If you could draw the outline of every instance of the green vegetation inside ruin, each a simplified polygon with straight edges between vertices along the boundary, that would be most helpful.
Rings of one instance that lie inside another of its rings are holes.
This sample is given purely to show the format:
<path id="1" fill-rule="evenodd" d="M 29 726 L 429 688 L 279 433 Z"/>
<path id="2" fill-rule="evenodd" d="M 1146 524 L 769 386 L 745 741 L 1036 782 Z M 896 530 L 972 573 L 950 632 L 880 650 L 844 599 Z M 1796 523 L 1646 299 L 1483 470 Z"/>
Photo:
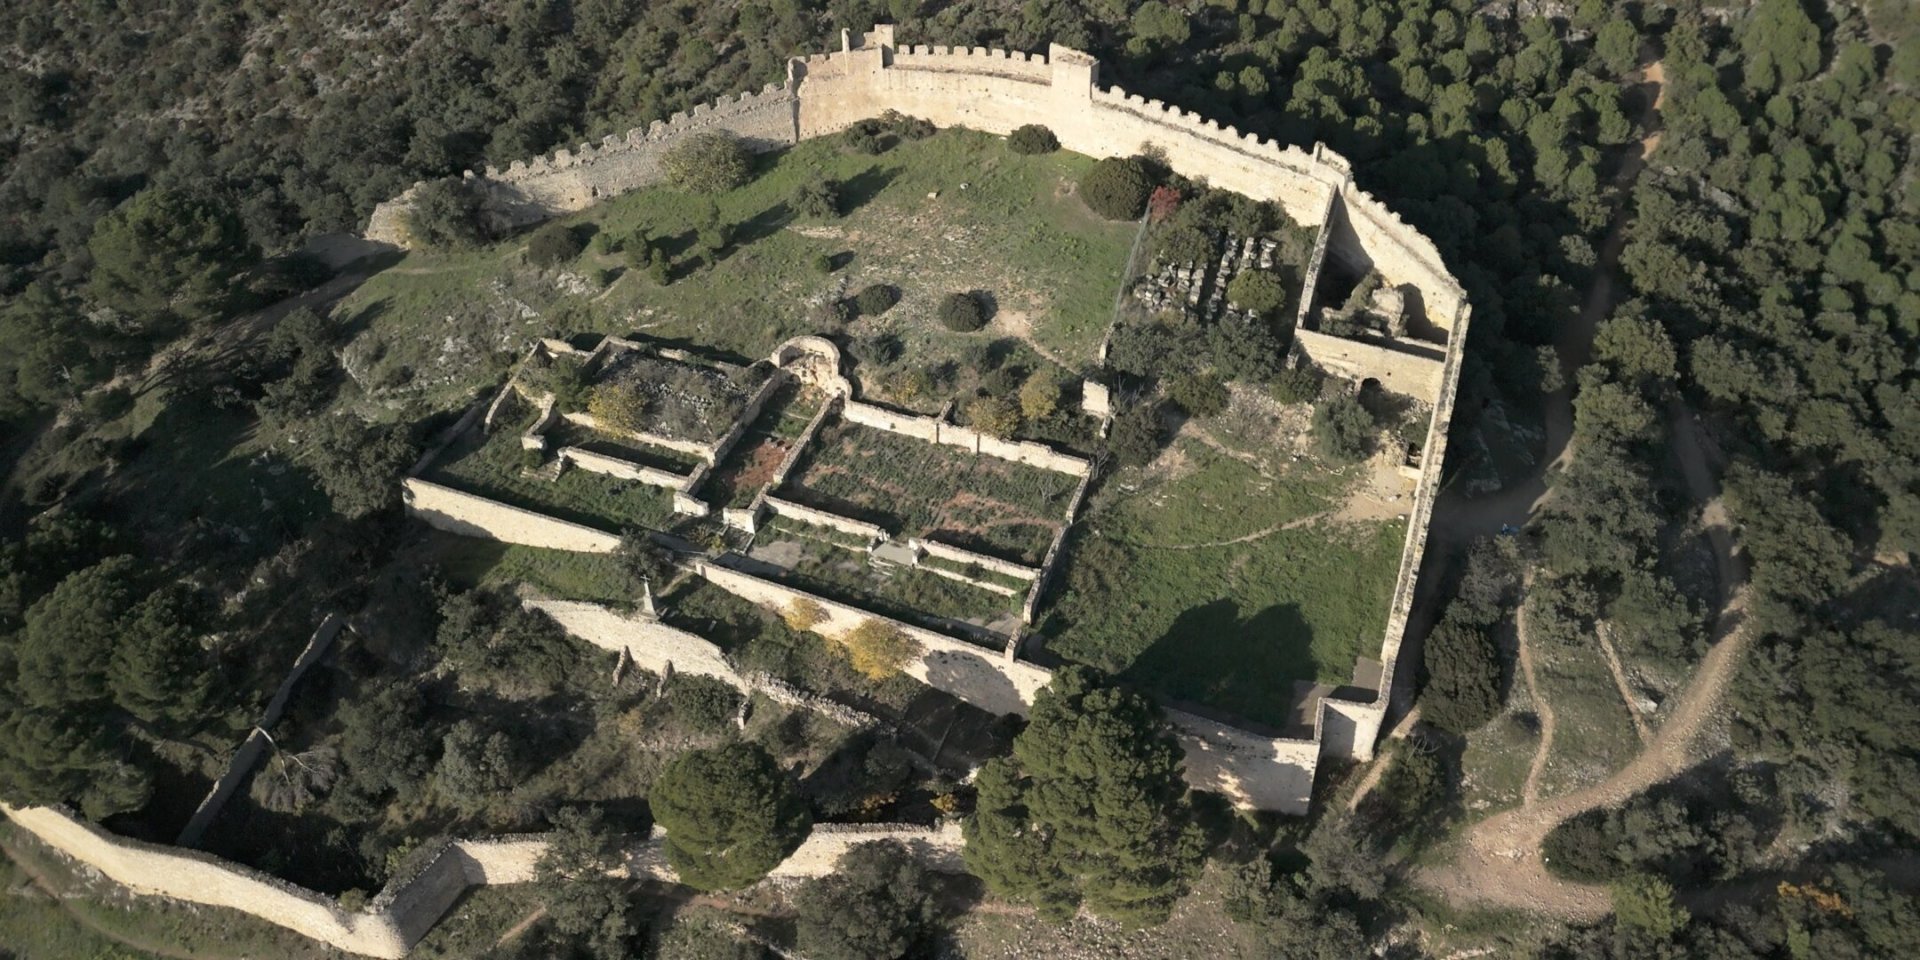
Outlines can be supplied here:
<path id="1" fill-rule="evenodd" d="M 585 427 L 562 418 L 550 426 L 546 432 L 549 448 L 555 450 L 565 447 L 573 447 L 680 475 L 687 475 L 702 462 L 697 456 L 671 448 L 638 441 L 629 436 L 605 430 Z"/>
<path id="2" fill-rule="evenodd" d="M 690 492 L 719 509 L 744 509 L 770 483 L 775 473 L 827 398 L 821 391 L 789 381 L 779 387 L 736 444 L 716 466 L 703 486 Z"/>
<path id="3" fill-rule="evenodd" d="M 521 437 L 538 417 L 529 411 L 512 417 L 505 410 L 490 434 L 477 425 L 462 435 L 438 455 L 421 478 L 484 497 L 611 532 L 620 532 L 629 528 L 665 529 L 674 523 L 671 492 L 666 489 L 570 466 L 552 478 L 553 461 L 521 447 Z"/>
<path id="4" fill-rule="evenodd" d="M 1351 683 L 1356 657 L 1377 657 L 1405 534 L 1404 521 L 1347 522 L 1315 516 L 1339 505 L 1344 478 L 1305 465 L 1267 480 L 1255 468 L 1198 442 L 1183 440 L 1153 466 L 1119 470 L 1103 482 L 1069 540 L 1062 577 L 1052 593 L 1041 629 L 1049 653 L 1111 671 L 1168 696 L 1211 706 L 1251 720 L 1283 726 L 1293 711 L 1292 681 Z"/>
<path id="5" fill-rule="evenodd" d="M 901 300 L 881 316 L 856 321 L 854 334 L 897 336 L 914 362 L 931 366 L 960 358 L 969 346 L 995 335 L 1022 338 L 1073 373 L 1094 361 L 1133 238 L 1134 226 L 1098 220 L 1072 194 L 1073 183 L 1091 160 L 1066 152 L 1022 157 L 994 137 L 955 128 L 923 140 L 906 140 L 878 157 L 847 150 L 838 138 L 819 139 L 758 159 L 759 174 L 746 185 L 710 198 L 659 185 L 614 198 L 561 222 L 625 245 L 641 230 L 675 261 L 673 282 L 663 288 L 619 253 L 589 251 L 557 273 L 533 269 L 522 259 L 523 238 L 463 253 L 414 252 L 349 295 L 338 310 L 370 318 L 349 353 L 364 360 L 354 373 L 375 395 L 390 389 L 445 407 L 464 399 L 478 365 L 532 334 L 638 332 L 757 359 L 793 335 L 823 332 L 813 308 L 878 283 L 898 288 Z M 998 305 L 996 323 L 980 335 L 942 330 L 933 313 L 942 296 L 967 289 L 987 291 Z M 828 178 L 841 181 L 844 217 L 802 218 L 789 205 L 799 187 Z M 696 232 L 709 213 L 734 228 L 732 241 L 711 264 L 698 250 Z M 837 263 L 834 272 L 822 275 L 813 264 L 822 255 Z"/>
<path id="6" fill-rule="evenodd" d="M 820 595 L 912 623 L 922 623 L 927 616 L 970 622 L 983 626 L 1017 613 L 1025 594 L 1008 597 L 920 569 L 870 563 L 865 549 L 850 549 L 825 539 L 834 531 L 814 527 L 803 534 L 773 531 L 757 538 L 756 553 L 778 558 L 783 570 L 776 578 Z M 792 524 L 786 530 L 806 525 Z"/>
<path id="7" fill-rule="evenodd" d="M 1079 478 L 837 419 L 822 426 L 780 494 L 818 508 L 877 524 L 898 537 L 922 537 L 1032 565 L 1039 563 L 1065 518 L 1066 509 Z"/>

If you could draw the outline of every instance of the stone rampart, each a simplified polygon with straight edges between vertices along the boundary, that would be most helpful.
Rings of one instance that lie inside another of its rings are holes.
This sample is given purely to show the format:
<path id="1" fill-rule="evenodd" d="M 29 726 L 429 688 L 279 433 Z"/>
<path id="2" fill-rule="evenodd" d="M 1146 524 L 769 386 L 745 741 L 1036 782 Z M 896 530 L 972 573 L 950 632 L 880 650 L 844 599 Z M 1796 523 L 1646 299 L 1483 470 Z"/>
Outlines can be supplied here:
<path id="1" fill-rule="evenodd" d="M 778 369 L 767 379 L 745 405 L 728 430 L 711 447 L 707 455 L 707 465 L 716 466 L 727 456 L 753 423 L 757 420 L 766 404 L 787 379 L 786 374 Z"/>
<path id="2" fill-rule="evenodd" d="M 1385 389 L 1433 404 L 1442 392 L 1446 365 L 1441 346 L 1414 343 L 1414 349 L 1434 350 L 1434 356 L 1304 329 L 1295 329 L 1294 340 L 1300 351 L 1318 366 L 1332 373 L 1357 381 L 1373 378 Z"/>
<path id="3" fill-rule="evenodd" d="M 995 651 L 709 561 L 698 561 L 694 569 L 707 580 L 743 598 L 782 613 L 796 600 L 803 598 L 818 604 L 827 617 L 814 631 L 829 636 L 840 636 L 871 620 L 888 623 L 920 642 L 921 654 L 905 666 L 903 673 L 992 713 L 1025 713 L 1037 691 L 1047 683 L 1051 674 L 1043 668 L 1023 662 L 1008 662 Z"/>
<path id="4" fill-rule="evenodd" d="M 198 904 L 236 909 L 346 951 L 381 958 L 403 958 L 411 944 L 390 914 L 369 912 L 351 913 L 342 909 L 336 900 L 229 861 L 198 852 L 119 837 L 58 808 L 38 807 L 21 809 L 1 808 L 14 823 L 54 848 L 98 870 L 102 875 L 135 891 Z"/>
<path id="5" fill-rule="evenodd" d="M 760 498 L 764 507 L 777 516 L 785 516 L 801 522 L 826 527 L 867 539 L 870 544 L 882 542 L 890 538 L 890 534 L 881 526 L 830 512 L 767 494 Z"/>
<path id="6" fill-rule="evenodd" d="M 1100 84 L 1097 60 L 1056 44 L 1043 56 L 979 48 L 896 46 L 893 27 L 883 25 L 853 41 L 843 37 L 842 51 L 790 59 L 786 82 L 703 106 L 652 126 L 473 177 L 497 218 L 514 225 L 584 208 L 596 201 L 659 181 L 661 156 L 672 144 L 699 130 L 722 129 L 740 136 L 754 149 L 777 149 L 894 110 L 946 125 L 1004 134 L 1027 122 L 1048 125 L 1065 149 L 1095 157 L 1126 156 L 1150 149 L 1161 153 L 1176 171 L 1258 199 L 1276 201 L 1300 225 L 1326 224 L 1331 196 L 1341 213 L 1331 252 L 1346 264 L 1378 269 L 1389 284 L 1415 286 L 1432 323 L 1449 329 L 1465 298 L 1430 241 L 1352 183 L 1348 161 L 1317 143 L 1311 151 L 1262 139 L 1193 112 Z M 412 191 L 376 209 L 367 236 L 404 246 L 408 243 L 401 210 L 411 201 Z"/>
<path id="7" fill-rule="evenodd" d="M 689 484 L 689 477 L 577 447 L 565 447 L 558 451 L 559 458 L 580 469 L 676 491 L 685 490 Z"/>
<path id="8" fill-rule="evenodd" d="M 1022 609 L 1022 621 L 1031 626 L 1037 622 L 1039 604 L 1060 562 L 1068 536 L 1088 493 L 1093 477 L 1091 470 L 1082 477 L 1069 503 L 1064 523 L 1055 534 L 1041 563 Z"/>
<path id="9" fill-rule="evenodd" d="M 1296 815 L 1307 814 L 1321 747 L 1317 740 L 1266 737 L 1183 711 L 1167 710 L 1168 719 L 1174 727 L 1185 754 L 1184 776 L 1192 787 L 1219 792 L 1238 805 Z"/>
<path id="10" fill-rule="evenodd" d="M 429 931 L 470 887 L 530 882 L 549 841 L 538 835 L 448 841 L 410 872 L 393 880 L 360 911 L 346 911 L 335 899 L 211 855 L 124 838 L 82 820 L 64 808 L 0 808 L 11 821 L 52 848 L 83 863 L 134 892 L 240 911 L 349 953 L 399 960 Z M 933 870 L 962 873 L 964 837 L 957 822 L 932 826 L 913 824 L 817 824 L 802 843 L 767 875 L 770 881 L 798 881 L 831 874 L 846 851 L 861 843 L 886 840 L 900 843 Z M 623 873 L 671 882 L 677 879 L 664 858 L 664 832 L 656 827 L 648 837 L 636 840 L 626 854 Z"/>
<path id="11" fill-rule="evenodd" d="M 451 533 L 543 548 L 594 553 L 611 553 L 618 547 L 619 537 L 613 534 L 413 477 L 405 479 L 403 494 L 407 512 L 434 527 Z"/>

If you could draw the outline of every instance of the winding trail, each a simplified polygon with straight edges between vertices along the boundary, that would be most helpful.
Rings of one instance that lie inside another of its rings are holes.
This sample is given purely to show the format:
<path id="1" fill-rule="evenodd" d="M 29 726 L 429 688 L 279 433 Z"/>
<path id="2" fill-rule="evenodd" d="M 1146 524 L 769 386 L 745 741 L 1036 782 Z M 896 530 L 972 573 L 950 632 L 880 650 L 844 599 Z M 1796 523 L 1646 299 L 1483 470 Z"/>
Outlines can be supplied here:
<path id="1" fill-rule="evenodd" d="M 1541 725 L 1540 737 L 1522 788 L 1522 808 L 1534 806 L 1538 798 L 1538 786 L 1551 752 L 1557 727 L 1557 721 L 1550 702 L 1541 693 L 1536 677 L 1531 650 L 1530 636 L 1524 599 L 1527 591 L 1531 586 L 1532 575 L 1528 574 L 1522 593 L 1522 601 L 1516 612 L 1517 658 L 1521 674 Z"/>
<path id="2" fill-rule="evenodd" d="M 1116 542 L 1145 549 L 1187 551 L 1216 548 L 1253 542 L 1279 533 L 1308 525 L 1333 515 L 1337 510 L 1327 510 L 1300 517 L 1240 536 L 1224 540 L 1179 544 L 1160 544 L 1121 540 Z"/>
<path id="3" fill-rule="evenodd" d="M 1715 562 L 1721 603 L 1713 643 L 1676 699 L 1670 718 L 1646 739 L 1644 748 L 1626 766 L 1600 782 L 1542 801 L 1536 784 L 1552 743 L 1551 705 L 1539 695 L 1534 679 L 1523 604 L 1516 616 L 1520 666 L 1542 720 L 1542 737 L 1523 789 L 1523 804 L 1470 825 L 1463 833 L 1452 861 L 1416 870 L 1414 880 L 1456 902 L 1532 911 L 1583 920 L 1601 917 L 1612 909 L 1605 887 L 1564 881 L 1547 872 L 1540 844 L 1558 824 L 1588 811 L 1619 803 L 1695 765 L 1703 756 L 1703 734 L 1718 722 L 1719 708 L 1749 642 L 1745 626 L 1746 572 L 1710 466 L 1706 440 L 1692 411 L 1676 392 L 1667 402 L 1672 451 L 1691 498 L 1699 505 Z M 1473 536 L 1481 524 L 1529 519 L 1547 500 L 1546 473 L 1570 462 L 1574 454 L 1571 394 L 1563 389 L 1550 398 L 1547 415 L 1549 466 L 1540 476 L 1494 497 L 1471 502 L 1437 532 L 1446 537 Z M 1613 278 L 1631 214 L 1623 206 L 1614 217 L 1578 322 L 1564 331 L 1557 346 L 1563 365 L 1575 370 L 1589 355 L 1595 324 L 1612 309 Z M 1659 138 L 1655 133 L 1642 142 L 1642 152 L 1621 169 L 1623 186 L 1636 177 Z M 1663 70 L 1657 62 L 1646 69 L 1642 78 L 1661 87 L 1647 119 L 1655 119 L 1664 95 Z"/>

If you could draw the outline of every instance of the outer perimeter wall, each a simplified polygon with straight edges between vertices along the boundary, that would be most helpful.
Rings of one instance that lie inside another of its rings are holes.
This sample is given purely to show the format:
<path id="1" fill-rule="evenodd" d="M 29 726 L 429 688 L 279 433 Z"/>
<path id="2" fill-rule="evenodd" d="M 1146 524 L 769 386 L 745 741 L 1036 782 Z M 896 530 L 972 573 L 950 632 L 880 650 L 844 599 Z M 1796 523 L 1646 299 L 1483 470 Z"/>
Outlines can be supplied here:
<path id="1" fill-rule="evenodd" d="M 1445 335 L 1445 361 L 1416 363 L 1405 372 L 1419 394 L 1437 397 L 1380 659 L 1386 667 L 1380 689 L 1361 693 L 1362 699 L 1324 698 L 1310 740 L 1268 740 L 1216 724 L 1189 757 L 1190 774 L 1254 806 L 1285 810 L 1305 808 L 1320 753 L 1369 759 L 1383 724 L 1438 484 L 1470 310 L 1463 293 L 1431 242 L 1353 183 L 1347 161 L 1318 143 L 1310 151 L 1257 138 L 1189 112 L 1100 84 L 1098 62 L 1084 53 L 1055 45 L 1043 56 L 997 50 L 896 45 L 891 25 L 857 37 L 843 32 L 841 51 L 789 60 L 786 82 L 604 141 L 468 178 L 484 192 L 486 209 L 506 224 L 520 224 L 586 208 L 601 199 L 660 180 L 659 156 L 688 135 L 713 128 L 731 131 L 753 149 L 773 150 L 894 110 L 949 126 L 1003 134 L 1029 122 L 1049 126 L 1065 149 L 1098 158 L 1154 152 L 1184 175 L 1283 206 L 1297 223 L 1318 228 L 1327 253 L 1352 269 L 1377 269 L 1384 282 L 1409 292 L 1426 321 Z M 527 517 L 499 515 L 479 524 L 459 520 L 451 508 L 439 523 L 520 542 L 574 538 L 578 531 L 527 527 Z M 376 209 L 368 237 L 404 245 L 411 191 Z M 450 499 L 444 493 L 409 484 L 416 509 Z M 1248 762 L 1273 767 L 1248 778 Z"/>

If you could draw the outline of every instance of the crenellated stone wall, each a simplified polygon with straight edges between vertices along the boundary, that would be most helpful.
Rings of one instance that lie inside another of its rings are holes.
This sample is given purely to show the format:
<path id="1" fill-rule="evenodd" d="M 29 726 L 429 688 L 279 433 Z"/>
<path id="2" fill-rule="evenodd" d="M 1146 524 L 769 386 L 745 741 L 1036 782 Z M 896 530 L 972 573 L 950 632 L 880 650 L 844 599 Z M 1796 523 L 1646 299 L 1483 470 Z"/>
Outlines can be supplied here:
<path id="1" fill-rule="evenodd" d="M 1176 171 L 1256 199 L 1276 201 L 1301 225 L 1320 227 L 1337 208 L 1330 253 L 1347 266 L 1377 269 L 1388 284 L 1418 289 L 1427 319 L 1449 331 L 1464 317 L 1465 296 L 1432 243 L 1352 182 L 1349 162 L 1318 143 L 1310 150 L 1265 140 L 1187 110 L 1100 84 L 1098 61 L 1081 52 L 1054 44 L 1044 56 L 995 49 L 897 45 L 892 27 L 884 24 L 857 38 L 844 34 L 841 51 L 790 59 L 787 80 L 613 137 L 469 177 L 497 219 L 515 225 L 583 209 L 599 200 L 660 181 L 660 158 L 673 144 L 700 130 L 724 130 L 739 136 L 754 150 L 778 149 L 893 110 L 945 125 L 1003 134 L 1029 122 L 1048 126 L 1067 150 L 1095 157 L 1127 156 L 1148 150 L 1159 152 Z M 407 246 L 405 215 L 413 190 L 377 208 L 366 232 L 370 238 Z"/>

